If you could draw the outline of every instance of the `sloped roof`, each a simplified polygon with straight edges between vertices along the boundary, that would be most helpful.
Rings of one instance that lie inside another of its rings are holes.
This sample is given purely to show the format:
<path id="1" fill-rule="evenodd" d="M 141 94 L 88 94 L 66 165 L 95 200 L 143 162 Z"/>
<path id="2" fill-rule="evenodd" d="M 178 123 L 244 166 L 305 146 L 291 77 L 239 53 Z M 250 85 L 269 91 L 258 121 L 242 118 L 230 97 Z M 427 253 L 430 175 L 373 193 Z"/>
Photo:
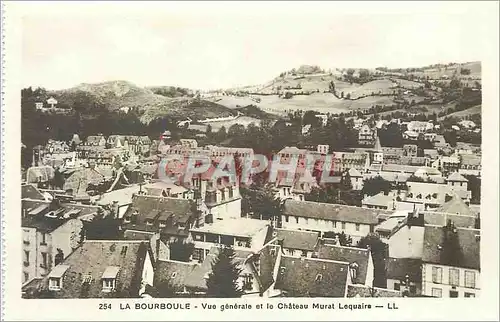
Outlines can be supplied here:
<path id="1" fill-rule="evenodd" d="M 374 225 L 378 224 L 378 220 L 377 216 L 384 213 L 388 213 L 387 211 L 374 209 L 370 209 L 352 206 L 314 202 L 310 201 L 298 201 L 289 199 L 284 202 L 284 214 L 287 215 L 335 221 L 356 223 L 363 224 Z"/>
<path id="2" fill-rule="evenodd" d="M 358 297 L 362 298 L 373 297 L 387 298 L 390 297 L 402 297 L 402 293 L 399 291 L 392 290 L 380 288 L 375 288 L 362 285 L 347 285 L 347 298 Z"/>
<path id="3" fill-rule="evenodd" d="M 89 184 L 97 185 L 103 182 L 105 179 L 104 175 L 103 175 L 94 169 L 90 168 L 81 168 L 72 173 L 67 179 L 64 184 L 63 190 L 67 190 L 71 189 L 74 195 L 85 194 Z"/>
<path id="4" fill-rule="evenodd" d="M 476 229 L 468 229 L 457 227 L 456 231 L 458 242 L 458 246 L 459 252 L 454 259 L 457 261 L 456 267 L 468 268 L 480 270 L 480 239 L 475 237 L 480 235 L 480 231 Z M 422 260 L 425 263 L 430 263 L 449 266 L 443 257 L 444 247 L 446 246 L 444 242 L 445 234 L 445 228 L 441 226 L 425 226 Z"/>
<path id="5" fill-rule="evenodd" d="M 467 216 L 476 217 L 475 213 L 469 208 L 461 198 L 456 195 L 453 195 L 451 200 L 445 203 L 437 209 L 436 208 L 436 212 L 441 212 L 446 213 L 457 214 Z"/>
<path id="6" fill-rule="evenodd" d="M 35 186 L 28 184 L 27 185 L 23 185 L 21 186 L 22 194 L 22 198 L 25 199 L 25 198 L 37 200 L 45 200 L 44 196 Z"/>
<path id="7" fill-rule="evenodd" d="M 311 251 L 315 250 L 316 246 L 318 242 L 319 234 L 318 232 L 300 231 L 296 230 L 278 229 L 274 229 L 273 233 L 273 237 L 275 237 L 279 240 L 283 240 L 283 248 L 302 250 Z"/>
<path id="8" fill-rule="evenodd" d="M 192 263 L 182 262 L 170 260 L 159 260 L 156 264 L 153 286 L 157 287 L 164 283 L 168 283 L 168 285 L 176 289 L 182 289 L 186 283 L 187 278 L 197 266 L 196 264 Z"/>
<path id="9" fill-rule="evenodd" d="M 405 281 L 407 274 L 410 282 L 420 283 L 422 280 L 422 267 L 421 269 L 422 259 L 402 258 L 388 258 L 386 261 L 386 277 L 389 279 L 393 279 L 403 281 Z"/>
<path id="10" fill-rule="evenodd" d="M 369 205 L 385 207 L 389 208 L 391 206 L 391 202 L 395 199 L 395 197 L 390 195 L 386 195 L 382 192 L 379 193 L 379 194 L 371 196 L 367 196 L 369 197 L 363 199 L 362 202 L 363 205 Z"/>
<path id="11" fill-rule="evenodd" d="M 362 177 L 362 175 L 358 170 L 354 168 L 350 168 L 348 172 L 349 176 L 352 177 Z"/>
<path id="12" fill-rule="evenodd" d="M 33 183 L 46 182 L 54 178 L 55 172 L 54 168 L 50 166 L 40 166 L 36 167 L 29 167 L 26 173 L 26 179 L 27 183 Z"/>
<path id="13" fill-rule="evenodd" d="M 320 259 L 304 258 L 305 257 L 297 258 L 282 255 L 275 288 L 284 291 L 286 297 L 345 297 L 348 272 L 348 263 Z"/>
<path id="14" fill-rule="evenodd" d="M 197 265 L 185 279 L 185 286 L 188 288 L 202 291 L 207 289 L 206 282 L 209 275 L 212 271 L 212 265 L 218 256 L 219 250 L 217 247 L 212 247 L 207 255 L 201 265 Z M 249 251 L 235 250 L 234 262 L 240 265 L 240 268 L 244 268 L 242 266 L 250 255 L 253 253 Z"/>
<path id="15" fill-rule="evenodd" d="M 104 273 L 109 266 L 119 267 L 116 279 L 116 288 L 117 292 L 126 297 L 137 297 L 141 284 L 143 266 L 149 250 L 149 242 L 141 241 L 93 241 L 87 240 L 77 249 L 66 258 L 61 265 L 65 265 L 69 266 L 63 277 L 62 289 L 54 293 L 57 298 L 79 298 L 83 297 L 92 298 L 99 298 L 108 296 L 108 294 L 102 292 L 103 285 L 102 278 Z M 89 284 L 84 283 L 85 277 L 92 277 Z"/>
<path id="16" fill-rule="evenodd" d="M 460 182 L 468 182 L 468 180 L 460 174 L 458 172 L 454 172 L 447 177 L 447 181 Z"/>
<path id="17" fill-rule="evenodd" d="M 366 282 L 370 283 L 373 281 L 366 281 L 367 276 L 368 272 L 368 268 L 370 255 L 369 250 L 360 248 L 347 247 L 332 245 L 320 245 L 318 251 L 318 259 L 326 259 L 335 261 L 346 262 L 350 264 L 357 263 L 358 269 L 357 284 L 366 284 Z"/>

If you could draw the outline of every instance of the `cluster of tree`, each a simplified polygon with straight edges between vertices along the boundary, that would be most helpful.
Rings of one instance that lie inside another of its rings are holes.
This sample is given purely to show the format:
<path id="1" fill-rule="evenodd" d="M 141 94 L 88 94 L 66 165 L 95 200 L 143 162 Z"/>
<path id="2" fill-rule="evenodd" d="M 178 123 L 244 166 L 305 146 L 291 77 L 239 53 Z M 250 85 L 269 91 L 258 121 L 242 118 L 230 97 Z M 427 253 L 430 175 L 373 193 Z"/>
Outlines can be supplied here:
<path id="1" fill-rule="evenodd" d="M 306 201 L 311 201 L 324 203 L 341 204 L 355 206 L 361 206 L 362 196 L 358 191 L 353 190 L 350 177 L 348 173 L 345 173 L 342 178 L 339 184 L 330 183 L 322 184 L 318 187 L 314 187 L 311 192 L 305 195 L 304 197 Z"/>
<path id="2" fill-rule="evenodd" d="M 476 176 L 470 175 L 464 175 L 464 176 L 468 181 L 468 188 L 471 192 L 471 204 L 480 204 L 481 200 L 481 179 Z"/>
<path id="3" fill-rule="evenodd" d="M 162 87 L 153 87 L 149 88 L 153 93 L 167 97 L 175 98 L 176 97 L 194 97 L 194 93 L 192 90 L 185 88 L 170 86 L 166 86 Z"/>
<path id="4" fill-rule="evenodd" d="M 272 220 L 278 223 L 281 212 L 281 203 L 270 185 L 264 185 L 254 184 L 249 187 L 241 187 L 240 192 L 242 199 L 241 206 L 243 215 L 251 216 L 258 219 L 267 220 Z"/>
<path id="5" fill-rule="evenodd" d="M 191 258 L 191 256 L 194 250 L 194 245 L 192 242 L 188 242 L 180 239 L 175 239 L 175 240 L 169 243 L 170 259 L 172 260 L 184 262 L 189 262 Z"/>
<path id="6" fill-rule="evenodd" d="M 384 194 L 388 194 L 393 188 L 393 187 L 392 183 L 384 179 L 380 176 L 374 176 L 376 177 L 366 179 L 364 180 L 363 185 L 362 193 L 363 195 L 372 196 L 376 195 L 382 192 L 384 192 Z"/>
<path id="7" fill-rule="evenodd" d="M 371 233 L 366 236 L 360 239 L 356 247 L 363 248 L 369 248 L 371 253 L 374 265 L 374 276 L 373 285 L 374 287 L 385 288 L 387 287 L 387 283 L 386 270 L 385 264 L 388 257 L 388 245 L 381 241 L 379 236 L 375 233 Z"/>

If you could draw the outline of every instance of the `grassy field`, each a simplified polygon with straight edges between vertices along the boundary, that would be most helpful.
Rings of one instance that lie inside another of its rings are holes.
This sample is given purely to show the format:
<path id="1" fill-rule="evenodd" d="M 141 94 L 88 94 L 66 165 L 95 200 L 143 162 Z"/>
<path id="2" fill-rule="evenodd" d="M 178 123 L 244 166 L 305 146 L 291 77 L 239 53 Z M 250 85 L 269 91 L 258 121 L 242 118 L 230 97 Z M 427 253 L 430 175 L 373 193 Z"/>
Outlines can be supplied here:
<path id="1" fill-rule="evenodd" d="M 480 105 L 476 105 L 478 106 L 475 106 L 465 110 L 452 113 L 443 117 L 438 118 L 440 119 L 440 120 L 445 118 L 446 117 L 452 117 L 463 118 L 466 116 L 477 114 L 480 114 L 482 109 L 482 106 Z"/>

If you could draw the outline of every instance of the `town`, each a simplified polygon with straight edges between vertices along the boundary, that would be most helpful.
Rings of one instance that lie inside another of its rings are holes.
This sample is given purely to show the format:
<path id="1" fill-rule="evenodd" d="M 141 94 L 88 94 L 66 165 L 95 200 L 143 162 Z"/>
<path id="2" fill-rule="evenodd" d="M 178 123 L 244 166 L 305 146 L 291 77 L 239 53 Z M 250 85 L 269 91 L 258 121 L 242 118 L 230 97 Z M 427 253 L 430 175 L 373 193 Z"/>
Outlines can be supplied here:
<path id="1" fill-rule="evenodd" d="M 480 75 L 473 77 L 467 64 L 433 65 L 422 69 L 328 70 L 307 66 L 282 73 L 271 85 L 256 88 L 187 93 L 184 109 L 159 117 L 142 106 L 125 105 L 110 109 L 85 91 L 51 92 L 40 87 L 22 89 L 22 201 L 22 293 L 24 298 L 132 298 L 365 297 L 480 297 L 481 109 Z M 241 160 L 259 155 L 282 164 L 271 180 L 272 169 L 254 164 L 250 182 L 213 175 L 222 159 L 234 160 L 236 178 L 241 179 Z M 187 180 L 181 180 L 192 158 L 210 159 L 206 171 L 197 171 Z M 315 105 L 321 96 L 349 106 L 341 110 Z M 147 93 L 161 99 L 164 89 L 147 89 Z M 128 83 L 112 83 L 114 89 L 132 88 Z M 287 164 L 295 170 L 290 181 Z M 281 103 L 266 105 L 273 98 Z M 110 84 L 99 84 L 101 90 Z M 322 181 L 326 174 L 332 180 Z M 307 160 L 315 160 L 310 168 Z"/>

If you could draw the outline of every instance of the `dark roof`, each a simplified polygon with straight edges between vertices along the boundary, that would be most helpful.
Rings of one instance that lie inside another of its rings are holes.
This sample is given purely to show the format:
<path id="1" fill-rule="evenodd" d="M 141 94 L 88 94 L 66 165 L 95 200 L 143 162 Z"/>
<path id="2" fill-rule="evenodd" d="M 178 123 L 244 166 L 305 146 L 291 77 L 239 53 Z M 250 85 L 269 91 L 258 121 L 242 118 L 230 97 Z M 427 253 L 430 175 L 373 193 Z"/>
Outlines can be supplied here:
<path id="1" fill-rule="evenodd" d="M 197 265 L 193 263 L 182 262 L 169 260 L 163 261 L 159 260 L 156 264 L 154 279 L 154 286 L 157 287 L 165 284 L 166 283 L 170 286 L 180 291 L 184 286 L 187 278 L 196 267 Z"/>
<path id="2" fill-rule="evenodd" d="M 45 201 L 30 200 L 22 199 L 22 209 L 23 213 L 22 218 L 22 227 L 36 228 L 38 231 L 49 233 L 60 227 L 68 221 L 74 218 L 81 218 L 85 216 L 96 214 L 100 207 L 96 206 L 81 205 L 69 203 L 61 204 L 56 208 L 58 209 L 51 208 L 51 202 Z M 55 215 L 55 217 L 49 216 L 45 216 L 48 214 Z"/>
<path id="3" fill-rule="evenodd" d="M 125 212 L 124 217 L 128 217 L 137 214 L 137 218 L 132 218 L 132 222 L 123 225 L 123 229 L 139 230 L 143 231 L 158 232 L 160 229 L 164 234 L 183 235 L 187 235 L 188 223 L 192 219 L 193 213 L 192 201 L 184 199 L 143 195 L 134 195 L 132 198 L 132 203 Z M 160 220 L 166 222 L 166 227 L 162 228 L 159 227 Z M 145 225 L 147 220 L 153 220 L 153 226 Z M 178 229 L 180 224 L 185 228 Z"/>
<path id="4" fill-rule="evenodd" d="M 477 217 L 474 213 L 461 198 L 454 194 L 451 199 L 447 202 L 446 202 L 436 210 L 436 212 L 440 212 L 456 214 L 473 217 Z"/>
<path id="5" fill-rule="evenodd" d="M 445 239 L 445 227 L 439 226 L 425 226 L 422 261 L 425 263 L 431 263 L 450 266 L 475 269 L 480 270 L 480 238 L 479 240 L 480 231 L 476 229 L 455 228 L 456 232 L 451 231 L 449 234 L 456 234 L 458 242 L 456 253 L 451 259 L 455 262 L 450 264 L 448 261 L 450 256 L 445 256 L 446 251 L 455 251 L 453 245 L 447 249 Z"/>
<path id="6" fill-rule="evenodd" d="M 406 279 L 407 274 L 410 282 L 420 283 L 422 280 L 422 267 L 421 269 L 422 259 L 402 258 L 388 258 L 386 261 L 386 277 L 389 279 L 393 279 L 403 281 Z"/>
<path id="7" fill-rule="evenodd" d="M 152 240 L 150 239 L 154 236 L 154 232 L 149 232 L 141 230 L 140 231 L 130 230 L 126 230 L 124 233 L 124 238 L 130 240 Z"/>
<path id="8" fill-rule="evenodd" d="M 149 242 L 143 241 L 91 241 L 87 240 L 77 249 L 66 258 L 60 265 L 65 265 L 69 266 L 63 276 L 63 288 L 59 291 L 53 293 L 58 298 L 100 298 L 110 296 L 117 297 L 118 294 L 113 295 L 102 292 L 102 277 L 107 268 L 112 267 L 120 267 L 116 279 L 116 289 L 121 297 L 138 297 L 141 284 L 143 266 L 149 250 Z M 91 277 L 90 283 L 84 283 L 85 277 Z"/>
<path id="9" fill-rule="evenodd" d="M 279 229 L 275 229 L 273 233 L 273 237 L 275 237 L 279 240 L 283 240 L 282 246 L 285 248 L 303 250 L 311 251 L 315 250 L 316 246 L 318 242 L 319 234 L 318 232 L 314 232 L 293 230 Z"/>
<path id="10" fill-rule="evenodd" d="M 23 200 L 25 198 L 37 200 L 45 200 L 44 196 L 35 186 L 28 184 L 21 186 L 22 192 L 22 196 Z"/>
<path id="11" fill-rule="evenodd" d="M 344 297 L 346 289 L 348 269 L 348 263 L 338 262 L 327 260 L 307 258 L 302 257 L 300 258 L 290 257 L 282 255 L 278 275 L 275 288 L 283 291 L 286 297 Z"/>
<path id="12" fill-rule="evenodd" d="M 350 206 L 334 204 L 322 203 L 307 201 L 298 201 L 289 199 L 284 202 L 284 214 L 288 215 L 319 219 L 363 224 L 374 225 L 378 224 L 378 218 L 379 214 L 385 214 L 389 213 L 388 211 Z"/>
<path id="13" fill-rule="evenodd" d="M 277 264 L 278 255 L 281 250 L 278 245 L 268 244 L 259 251 L 260 269 L 259 275 L 260 281 L 264 290 L 266 290 L 275 282 L 274 277 L 274 271 L 275 267 L 278 263 Z"/>
<path id="14" fill-rule="evenodd" d="M 320 245 L 318 252 L 318 258 L 349 263 L 349 264 L 356 263 L 358 264 L 358 277 L 356 281 L 357 283 L 364 284 L 367 282 L 371 284 L 372 281 L 366 281 L 367 276 L 370 257 L 369 250 L 361 248 L 347 247 L 332 245 Z"/>

